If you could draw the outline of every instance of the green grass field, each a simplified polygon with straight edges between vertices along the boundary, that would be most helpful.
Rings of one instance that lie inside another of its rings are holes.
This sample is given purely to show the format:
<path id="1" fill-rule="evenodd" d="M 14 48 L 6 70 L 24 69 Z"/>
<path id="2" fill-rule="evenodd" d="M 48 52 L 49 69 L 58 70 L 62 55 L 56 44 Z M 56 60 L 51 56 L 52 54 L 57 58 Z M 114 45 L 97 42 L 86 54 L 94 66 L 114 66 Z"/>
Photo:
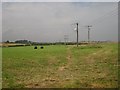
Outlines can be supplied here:
<path id="1" fill-rule="evenodd" d="M 78 48 L 75 46 L 67 46 L 57 45 L 45 46 L 43 50 L 39 48 L 35 50 L 33 46 L 19 47 L 13 47 L 3 48 L 2 65 L 3 75 L 2 73 L 3 82 L 2 84 L 3 88 L 54 88 L 114 88 L 118 87 L 118 45 L 115 43 L 108 43 L 104 44 L 99 45 L 103 47 L 101 48 L 96 48 L 92 46 L 79 46 Z"/>

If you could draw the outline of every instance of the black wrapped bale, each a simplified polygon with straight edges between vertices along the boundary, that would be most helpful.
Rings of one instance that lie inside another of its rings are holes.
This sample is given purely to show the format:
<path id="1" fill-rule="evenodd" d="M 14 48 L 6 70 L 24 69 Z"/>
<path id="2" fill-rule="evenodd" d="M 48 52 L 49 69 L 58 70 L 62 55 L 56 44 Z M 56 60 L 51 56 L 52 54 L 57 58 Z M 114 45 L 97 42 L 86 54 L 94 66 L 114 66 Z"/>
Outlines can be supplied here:
<path id="1" fill-rule="evenodd" d="M 37 46 L 35 46 L 34 49 L 37 49 Z"/>
<path id="2" fill-rule="evenodd" d="M 40 48 L 43 49 L 45 47 L 41 46 Z"/>

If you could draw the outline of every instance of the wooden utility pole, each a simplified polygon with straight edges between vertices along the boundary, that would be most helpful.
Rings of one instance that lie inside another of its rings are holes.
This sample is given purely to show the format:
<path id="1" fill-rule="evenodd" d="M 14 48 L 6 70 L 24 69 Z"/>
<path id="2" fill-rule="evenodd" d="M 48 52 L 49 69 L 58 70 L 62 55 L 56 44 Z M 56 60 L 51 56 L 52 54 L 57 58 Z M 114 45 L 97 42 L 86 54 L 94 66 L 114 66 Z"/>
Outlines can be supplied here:
<path id="1" fill-rule="evenodd" d="M 88 26 L 88 43 L 90 43 L 90 27 L 93 27 L 88 25 L 87 28 Z"/>
<path id="2" fill-rule="evenodd" d="M 68 39 L 68 35 L 64 35 L 64 44 L 67 45 Z"/>
<path id="3" fill-rule="evenodd" d="M 77 48 L 78 46 L 78 23 L 76 23 L 77 27 Z"/>
<path id="4" fill-rule="evenodd" d="M 77 39 L 76 44 L 78 48 L 79 43 L 77 42 L 79 41 L 78 38 L 78 23 L 75 23 L 73 24 L 77 26 L 73 29 L 77 32 Z"/>

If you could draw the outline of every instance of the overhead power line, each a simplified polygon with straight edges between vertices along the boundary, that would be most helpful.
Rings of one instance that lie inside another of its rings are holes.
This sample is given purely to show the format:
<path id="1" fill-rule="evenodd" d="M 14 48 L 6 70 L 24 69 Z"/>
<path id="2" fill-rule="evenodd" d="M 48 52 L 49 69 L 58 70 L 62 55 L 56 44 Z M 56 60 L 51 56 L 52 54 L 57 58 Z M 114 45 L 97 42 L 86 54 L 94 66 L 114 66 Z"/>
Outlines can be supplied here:
<path id="1" fill-rule="evenodd" d="M 118 9 L 117 8 L 105 14 L 100 17 L 99 17 L 89 23 L 91 23 L 93 24 L 91 25 L 96 24 L 102 21 L 106 18 L 113 15 L 118 15 Z"/>
<path id="2" fill-rule="evenodd" d="M 106 19 L 106 18 L 111 16 L 114 15 L 118 15 L 118 11 L 119 11 L 118 7 L 115 7 L 114 9 L 107 13 L 89 22 L 89 24 L 95 25 Z M 80 24 L 80 27 L 84 27 L 85 25 Z M 78 23 L 79 23 L 79 22 L 78 21 Z"/>

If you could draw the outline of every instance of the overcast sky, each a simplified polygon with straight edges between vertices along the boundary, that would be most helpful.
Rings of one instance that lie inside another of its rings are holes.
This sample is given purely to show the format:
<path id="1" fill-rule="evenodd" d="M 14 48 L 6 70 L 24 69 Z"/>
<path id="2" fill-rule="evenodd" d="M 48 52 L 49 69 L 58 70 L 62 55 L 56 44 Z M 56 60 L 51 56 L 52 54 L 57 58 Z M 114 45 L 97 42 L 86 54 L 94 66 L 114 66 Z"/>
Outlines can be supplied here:
<path id="1" fill-rule="evenodd" d="M 91 40 L 108 40 L 117 41 L 118 37 L 118 11 L 117 13 L 118 7 L 118 3 L 116 2 L 67 2 L 66 3 L 60 2 L 57 3 L 53 2 L 25 2 L 4 2 L 2 5 L 2 16 L 3 14 L 2 21 L 2 31 L 3 41 L 9 40 L 12 41 L 23 39 L 31 40 L 32 41 L 45 42 L 49 42 L 64 41 L 64 35 L 68 35 L 69 41 L 76 41 L 76 31 L 74 31 L 75 25 L 71 25 L 74 23 L 78 22 L 79 24 L 79 41 L 86 41 L 87 39 L 87 30 L 86 25 L 92 25 L 91 31 L 90 34 Z M 10 0 L 13 1 L 15 0 Z"/>
<path id="2" fill-rule="evenodd" d="M 116 2 L 120 1 L 120 0 L 0 0 L 3 2 Z"/>

